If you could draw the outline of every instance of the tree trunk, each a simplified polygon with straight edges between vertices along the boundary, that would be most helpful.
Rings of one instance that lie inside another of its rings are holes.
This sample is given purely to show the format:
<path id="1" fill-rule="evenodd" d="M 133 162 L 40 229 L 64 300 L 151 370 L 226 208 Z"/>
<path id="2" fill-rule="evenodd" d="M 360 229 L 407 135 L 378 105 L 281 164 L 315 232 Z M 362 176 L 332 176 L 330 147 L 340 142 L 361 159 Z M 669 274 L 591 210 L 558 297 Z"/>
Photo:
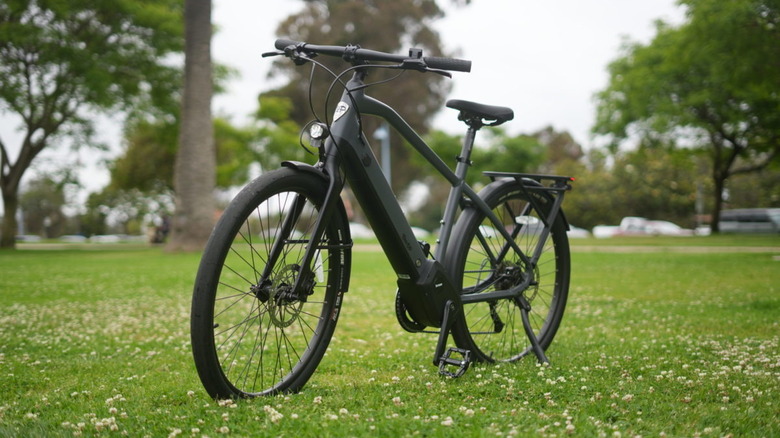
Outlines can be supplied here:
<path id="1" fill-rule="evenodd" d="M 723 202 L 723 195 L 726 178 L 723 174 L 715 170 L 713 179 L 714 185 L 714 206 L 711 218 L 710 226 L 712 234 L 717 234 L 720 232 L 719 225 L 720 218 Z"/>
<path id="2" fill-rule="evenodd" d="M 172 219 L 171 238 L 167 249 L 190 251 L 202 249 L 213 227 L 215 209 L 214 194 L 216 175 L 216 156 L 213 135 L 213 125 L 211 116 L 212 80 L 212 68 L 210 51 L 211 31 L 211 0 L 185 0 L 185 72 L 179 143 L 174 172 L 174 187 L 176 195 L 176 211 Z"/>
<path id="3" fill-rule="evenodd" d="M 0 249 L 11 249 L 15 248 L 15 240 L 17 229 L 16 213 L 18 209 L 18 194 L 16 190 L 7 189 L 3 187 L 2 193 L 4 212 L 2 224 L 2 228 L 0 231 Z"/>

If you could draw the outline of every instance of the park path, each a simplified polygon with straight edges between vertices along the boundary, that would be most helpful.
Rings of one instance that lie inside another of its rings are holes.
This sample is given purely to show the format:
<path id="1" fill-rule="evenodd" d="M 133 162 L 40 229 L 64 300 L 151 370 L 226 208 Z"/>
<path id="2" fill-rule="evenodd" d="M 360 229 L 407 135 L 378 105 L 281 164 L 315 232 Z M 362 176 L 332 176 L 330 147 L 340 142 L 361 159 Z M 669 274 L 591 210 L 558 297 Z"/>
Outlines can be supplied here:
<path id="1" fill-rule="evenodd" d="M 678 253 L 767 253 L 780 254 L 780 247 L 766 246 L 767 247 L 757 246 L 674 246 L 652 245 L 583 245 L 571 244 L 571 252 L 595 252 L 618 253 L 659 253 L 663 252 Z M 357 252 L 381 252 L 382 250 L 378 243 L 358 243 L 353 246 L 353 250 Z"/>

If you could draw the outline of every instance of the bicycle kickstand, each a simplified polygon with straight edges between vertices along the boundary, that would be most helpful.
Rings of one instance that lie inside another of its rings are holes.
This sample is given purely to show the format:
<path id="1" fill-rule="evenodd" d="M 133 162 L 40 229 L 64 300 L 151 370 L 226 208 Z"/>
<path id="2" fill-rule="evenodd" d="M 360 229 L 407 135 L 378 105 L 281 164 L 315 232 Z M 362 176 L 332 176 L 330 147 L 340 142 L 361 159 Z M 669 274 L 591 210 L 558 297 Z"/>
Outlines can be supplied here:
<path id="1" fill-rule="evenodd" d="M 467 370 L 470 364 L 471 355 L 469 350 L 451 347 L 445 352 L 445 349 L 450 331 L 456 315 L 457 309 L 450 299 L 445 305 L 441 328 L 433 361 L 434 366 L 438 366 L 440 374 L 448 377 L 455 378 L 462 376 Z M 453 354 L 461 355 L 461 359 L 453 358 Z M 448 367 L 457 367 L 455 371 L 448 370 Z"/>
<path id="2" fill-rule="evenodd" d="M 531 343 L 532 349 L 537 358 L 539 363 L 549 365 L 550 363 L 543 350 L 531 326 L 528 313 L 531 309 L 530 303 L 526 300 L 524 296 L 521 295 L 517 298 L 521 312 L 521 317 L 526 335 Z"/>

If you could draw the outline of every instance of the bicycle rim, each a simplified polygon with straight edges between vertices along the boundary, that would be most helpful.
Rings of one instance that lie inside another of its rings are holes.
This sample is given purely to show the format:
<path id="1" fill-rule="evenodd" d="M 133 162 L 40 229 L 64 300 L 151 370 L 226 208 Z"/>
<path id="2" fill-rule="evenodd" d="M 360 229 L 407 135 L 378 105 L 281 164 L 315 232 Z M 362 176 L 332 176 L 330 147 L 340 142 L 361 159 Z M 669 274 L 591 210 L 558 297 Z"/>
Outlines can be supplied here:
<path id="1" fill-rule="evenodd" d="M 462 282 L 462 294 L 471 295 L 509 289 L 525 280 L 526 263 L 488 219 L 476 210 L 469 210 L 463 217 L 464 222 L 457 230 L 459 237 L 454 246 L 455 251 L 454 260 L 458 268 L 455 277 Z M 531 347 L 522 323 L 519 300 L 513 299 L 500 299 L 463 305 L 463 317 L 453 330 L 456 344 L 471 351 L 476 360 L 489 362 L 518 360 L 531 352 Z M 560 324 L 567 298 L 569 277 L 569 248 L 564 224 L 560 215 L 552 226 L 537 264 L 532 270 L 532 283 L 522 294 L 532 307 L 528 317 L 543 350 L 549 346 Z M 541 212 L 529 202 L 525 193 L 511 183 L 489 193 L 486 200 L 520 249 L 529 258 L 537 246 L 543 226 L 540 214 L 546 215 L 551 199 L 540 196 L 537 205 Z"/>
<path id="2" fill-rule="evenodd" d="M 292 290 L 302 270 L 301 263 L 319 212 L 324 190 L 320 178 L 282 170 L 260 181 L 247 191 L 249 200 L 239 195 L 220 220 L 203 256 L 193 303 L 193 350 L 201 379 L 208 392 L 215 398 L 252 396 L 297 391 L 304 385 L 316 368 L 326 350 L 338 318 L 341 295 L 337 282 L 342 270 L 341 241 L 346 223 L 335 215 L 311 264 L 312 275 L 298 292 Z"/>

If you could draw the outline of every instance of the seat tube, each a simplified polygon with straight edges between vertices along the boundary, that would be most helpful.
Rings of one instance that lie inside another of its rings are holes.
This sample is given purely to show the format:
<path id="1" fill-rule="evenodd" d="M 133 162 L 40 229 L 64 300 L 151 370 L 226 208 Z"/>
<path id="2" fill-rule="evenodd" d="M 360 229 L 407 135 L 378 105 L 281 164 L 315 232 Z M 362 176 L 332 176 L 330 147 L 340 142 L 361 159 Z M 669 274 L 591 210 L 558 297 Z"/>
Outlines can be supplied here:
<path id="1" fill-rule="evenodd" d="M 441 231 L 440 236 L 435 253 L 435 257 L 442 261 L 446 255 L 458 205 L 463 193 L 463 187 L 469 168 L 471 164 L 470 157 L 476 133 L 476 129 L 470 126 L 464 139 L 460 155 L 456 158 L 457 162 L 455 173 L 457 179 L 457 183 L 452 185 L 448 198 L 443 217 L 441 221 Z"/>

